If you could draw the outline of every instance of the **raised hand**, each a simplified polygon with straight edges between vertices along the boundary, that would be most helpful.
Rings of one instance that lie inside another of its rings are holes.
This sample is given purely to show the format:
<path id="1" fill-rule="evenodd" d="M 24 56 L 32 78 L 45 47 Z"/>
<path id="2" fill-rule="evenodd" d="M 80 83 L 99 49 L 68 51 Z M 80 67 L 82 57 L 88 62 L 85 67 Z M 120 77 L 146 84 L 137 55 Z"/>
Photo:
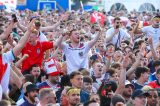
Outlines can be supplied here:
<path id="1" fill-rule="evenodd" d="M 28 24 L 27 29 L 30 33 L 33 29 L 34 31 L 35 26 L 34 22 L 35 24 L 35 19 L 34 19 Z"/>

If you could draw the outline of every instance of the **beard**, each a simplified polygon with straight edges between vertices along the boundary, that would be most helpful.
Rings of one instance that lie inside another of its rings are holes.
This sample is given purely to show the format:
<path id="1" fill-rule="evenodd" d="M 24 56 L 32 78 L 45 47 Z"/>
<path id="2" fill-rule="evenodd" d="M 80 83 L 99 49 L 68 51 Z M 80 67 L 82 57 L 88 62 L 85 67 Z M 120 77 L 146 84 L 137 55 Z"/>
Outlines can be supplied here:
<path id="1" fill-rule="evenodd" d="M 49 81 L 53 84 L 57 84 L 57 80 L 56 79 L 52 79 Z"/>
<path id="2" fill-rule="evenodd" d="M 123 92 L 122 95 L 128 98 L 132 97 L 130 96 L 132 95 L 126 92 Z"/>
<path id="3" fill-rule="evenodd" d="M 37 96 L 29 96 L 28 98 L 34 103 L 35 103 L 35 97 Z"/>

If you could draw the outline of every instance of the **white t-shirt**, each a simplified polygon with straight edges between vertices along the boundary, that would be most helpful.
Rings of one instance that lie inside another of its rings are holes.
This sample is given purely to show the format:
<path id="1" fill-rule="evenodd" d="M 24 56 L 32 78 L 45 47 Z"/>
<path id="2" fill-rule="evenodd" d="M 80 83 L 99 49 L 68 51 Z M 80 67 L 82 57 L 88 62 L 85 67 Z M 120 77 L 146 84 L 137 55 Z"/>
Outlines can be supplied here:
<path id="1" fill-rule="evenodd" d="M 62 48 L 64 55 L 65 53 L 67 66 L 68 74 L 69 74 L 74 71 L 78 70 L 80 68 L 84 68 L 88 69 L 89 67 L 89 60 L 88 53 L 90 49 L 88 45 L 88 43 L 80 43 L 78 47 L 76 48 L 74 48 L 69 44 L 64 43 L 63 46 L 63 50 Z"/>
<path id="2" fill-rule="evenodd" d="M 2 88 L 3 92 L 4 93 L 8 93 L 9 89 L 8 89 L 10 74 L 10 62 L 12 62 L 15 58 L 13 52 L 14 51 L 8 51 L 7 53 L 3 53 L 2 56 L 2 60 L 3 64 L 7 64 L 7 67 L 5 72 L 2 78 L 1 83 Z"/>
<path id="3" fill-rule="evenodd" d="M 16 106 L 19 106 L 25 102 L 24 98 L 22 98 L 16 102 Z"/>
<path id="4" fill-rule="evenodd" d="M 150 35 L 153 39 L 153 44 L 155 45 L 159 42 L 160 32 L 160 28 L 154 28 L 151 26 L 147 26 L 142 28 L 142 32 L 144 33 L 149 37 Z"/>
<path id="5" fill-rule="evenodd" d="M 121 45 L 119 45 L 121 43 L 122 40 L 127 40 L 130 39 L 130 35 L 124 29 L 120 28 L 119 31 L 116 35 L 113 36 L 112 40 L 110 42 L 107 42 L 107 43 L 113 43 L 114 45 L 116 45 L 116 42 L 118 47 Z M 106 39 L 108 36 L 111 36 L 114 33 L 114 30 L 115 30 L 113 27 L 107 30 L 107 32 L 106 32 Z M 118 43 L 117 43 L 117 40 L 118 40 Z M 119 38 L 118 37 L 119 36 Z M 119 39 L 119 40 L 118 39 Z"/>
<path id="6" fill-rule="evenodd" d="M 47 37 L 40 31 L 39 41 L 41 42 L 48 41 Z"/>

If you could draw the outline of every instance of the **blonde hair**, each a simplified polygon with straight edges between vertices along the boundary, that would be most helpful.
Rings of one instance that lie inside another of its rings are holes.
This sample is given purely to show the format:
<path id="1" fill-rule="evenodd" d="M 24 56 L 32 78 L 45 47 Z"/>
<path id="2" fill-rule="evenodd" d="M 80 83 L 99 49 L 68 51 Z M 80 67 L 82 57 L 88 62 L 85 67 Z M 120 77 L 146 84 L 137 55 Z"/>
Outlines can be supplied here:
<path id="1" fill-rule="evenodd" d="M 34 28 L 30 31 L 33 33 L 37 35 L 38 35 L 38 30 Z"/>

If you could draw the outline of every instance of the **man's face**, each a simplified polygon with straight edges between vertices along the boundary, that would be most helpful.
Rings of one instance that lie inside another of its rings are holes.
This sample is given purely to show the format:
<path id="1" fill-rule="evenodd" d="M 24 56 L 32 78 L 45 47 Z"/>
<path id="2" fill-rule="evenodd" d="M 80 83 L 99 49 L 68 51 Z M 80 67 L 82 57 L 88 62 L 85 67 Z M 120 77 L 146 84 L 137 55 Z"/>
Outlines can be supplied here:
<path id="1" fill-rule="evenodd" d="M 106 48 L 107 55 L 112 56 L 115 50 L 114 46 L 111 45 Z"/>
<path id="2" fill-rule="evenodd" d="M 50 83 L 51 82 L 55 84 L 57 84 L 58 81 L 59 83 L 59 76 L 49 76 Z"/>
<path id="3" fill-rule="evenodd" d="M 109 79 L 110 81 L 114 81 L 118 82 L 119 78 L 117 72 L 115 72 L 112 76 L 111 75 Z"/>
<path id="4" fill-rule="evenodd" d="M 158 19 L 154 19 L 153 21 L 152 19 L 152 23 L 155 27 L 159 27 L 159 20 Z"/>
<path id="5" fill-rule="evenodd" d="M 33 102 L 35 102 L 35 97 L 37 97 L 38 93 L 38 91 L 36 90 L 32 90 L 34 91 L 30 91 L 28 94 L 28 98 Z"/>
<path id="6" fill-rule="evenodd" d="M 73 31 L 71 35 L 71 40 L 76 43 L 79 43 L 80 41 L 80 35 L 79 37 L 80 33 L 79 35 L 78 31 Z"/>
<path id="7" fill-rule="evenodd" d="M 116 62 L 120 60 L 123 56 L 123 55 L 122 51 L 117 51 L 114 53 L 114 57 L 113 57 Z"/>
<path id="8" fill-rule="evenodd" d="M 75 75 L 77 76 L 73 76 L 75 77 L 71 79 L 71 83 L 74 87 L 81 88 L 83 84 L 83 75 Z"/>
<path id="9" fill-rule="evenodd" d="M 104 47 L 103 43 L 99 43 L 98 48 L 99 51 L 104 51 Z"/>
<path id="10" fill-rule="evenodd" d="M 141 66 L 147 66 L 149 63 L 147 58 L 142 58 L 141 61 Z"/>
<path id="11" fill-rule="evenodd" d="M 51 92 L 44 98 L 47 100 L 45 100 L 47 104 L 53 103 L 54 105 L 56 102 L 56 97 L 54 93 L 52 92 Z"/>
<path id="12" fill-rule="evenodd" d="M 64 89 L 61 94 L 61 105 L 63 106 L 67 106 L 69 103 L 67 97 L 66 90 Z"/>
<path id="13" fill-rule="evenodd" d="M 83 82 L 83 89 L 89 93 L 93 92 L 92 91 L 92 83 L 87 82 Z"/>
<path id="14" fill-rule="evenodd" d="M 123 93 L 124 96 L 130 98 L 133 92 L 133 90 L 131 86 L 130 85 L 126 85 L 124 90 Z"/>
<path id="15" fill-rule="evenodd" d="M 150 91 L 149 94 L 150 94 L 147 98 L 147 104 L 150 106 L 156 106 L 157 103 L 158 105 L 158 95 L 157 91 Z"/>
<path id="16" fill-rule="evenodd" d="M 133 100 L 133 104 L 136 106 L 146 106 L 147 102 L 147 98 L 144 96 L 140 96 L 142 97 L 137 97 Z"/>
<path id="17" fill-rule="evenodd" d="M 115 20 L 114 24 L 115 28 L 119 28 L 121 24 L 120 20 Z"/>
<path id="18" fill-rule="evenodd" d="M 144 80 L 147 82 L 149 77 L 149 72 L 143 72 L 145 73 L 141 74 Z"/>
<path id="19" fill-rule="evenodd" d="M 102 71 L 103 67 L 103 64 L 99 63 L 101 62 L 96 62 L 93 67 L 95 77 L 97 78 L 101 78 L 102 76 L 102 75 L 103 69 Z"/>
<path id="20" fill-rule="evenodd" d="M 76 104 L 80 103 L 80 93 L 76 92 L 78 93 L 74 92 L 75 93 L 70 93 L 68 96 L 69 105 L 70 103 L 72 106 L 76 106 Z"/>
<path id="21" fill-rule="evenodd" d="M 30 73 L 32 75 L 37 78 L 40 74 L 40 67 L 33 67 Z"/>
<path id="22" fill-rule="evenodd" d="M 38 35 L 34 34 L 36 33 L 31 33 L 29 39 L 29 43 L 31 44 L 35 44 L 38 39 Z"/>

